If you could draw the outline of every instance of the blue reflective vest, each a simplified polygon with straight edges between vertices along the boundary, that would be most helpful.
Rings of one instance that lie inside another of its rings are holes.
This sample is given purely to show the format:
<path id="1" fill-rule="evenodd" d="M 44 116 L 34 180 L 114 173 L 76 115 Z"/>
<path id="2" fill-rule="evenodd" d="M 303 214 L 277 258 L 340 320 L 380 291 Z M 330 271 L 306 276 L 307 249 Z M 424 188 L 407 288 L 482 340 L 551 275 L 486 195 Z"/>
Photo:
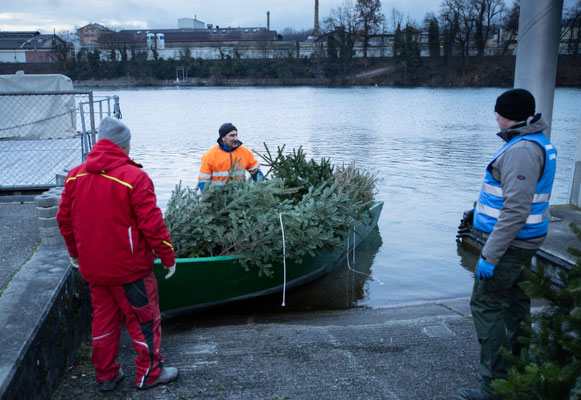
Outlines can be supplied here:
<path id="1" fill-rule="evenodd" d="M 503 206 L 503 195 L 501 183 L 495 180 L 490 171 L 493 162 L 510 147 L 521 140 L 528 140 L 538 143 L 545 151 L 545 163 L 543 173 L 537 183 L 530 213 L 524 226 L 515 238 L 524 240 L 544 236 L 548 233 L 549 211 L 549 201 L 552 189 L 556 168 L 556 161 L 557 151 L 545 135 L 540 132 L 522 136 L 517 136 L 508 142 L 500 149 L 487 166 L 485 178 L 474 213 L 473 225 L 477 229 L 484 232 L 491 233 L 500 215 L 500 211 Z"/>

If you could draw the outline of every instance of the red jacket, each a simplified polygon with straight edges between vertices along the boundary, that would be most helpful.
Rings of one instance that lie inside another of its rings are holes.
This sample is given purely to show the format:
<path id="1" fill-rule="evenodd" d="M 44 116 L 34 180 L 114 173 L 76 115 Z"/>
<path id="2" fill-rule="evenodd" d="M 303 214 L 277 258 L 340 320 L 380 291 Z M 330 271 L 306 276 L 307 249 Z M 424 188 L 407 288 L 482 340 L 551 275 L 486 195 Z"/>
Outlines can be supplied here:
<path id="1" fill-rule="evenodd" d="M 57 216 L 59 227 L 71 256 L 79 258 L 80 272 L 87 282 L 105 285 L 116 285 L 128 283 L 144 277 L 152 271 L 155 253 L 168 268 L 175 264 L 173 247 L 163 219 L 161 210 L 156 206 L 156 198 L 152 181 L 139 164 L 135 163 L 112 141 L 103 139 L 97 142 L 88 156 L 86 162 L 72 169 L 67 176 Z"/>

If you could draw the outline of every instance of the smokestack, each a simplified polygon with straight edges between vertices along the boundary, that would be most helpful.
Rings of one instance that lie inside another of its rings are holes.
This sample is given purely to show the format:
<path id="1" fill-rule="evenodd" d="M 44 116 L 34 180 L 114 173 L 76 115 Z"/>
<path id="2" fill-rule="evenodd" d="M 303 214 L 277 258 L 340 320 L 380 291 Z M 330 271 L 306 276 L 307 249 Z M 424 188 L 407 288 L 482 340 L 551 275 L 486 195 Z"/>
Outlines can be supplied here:
<path id="1" fill-rule="evenodd" d="M 267 11 L 266 16 L 267 14 L 267 31 L 271 30 L 270 29 L 270 11 Z"/>
<path id="2" fill-rule="evenodd" d="M 319 1 L 317 0 L 315 0 L 314 27 L 313 32 L 313 36 L 318 36 L 319 26 Z"/>

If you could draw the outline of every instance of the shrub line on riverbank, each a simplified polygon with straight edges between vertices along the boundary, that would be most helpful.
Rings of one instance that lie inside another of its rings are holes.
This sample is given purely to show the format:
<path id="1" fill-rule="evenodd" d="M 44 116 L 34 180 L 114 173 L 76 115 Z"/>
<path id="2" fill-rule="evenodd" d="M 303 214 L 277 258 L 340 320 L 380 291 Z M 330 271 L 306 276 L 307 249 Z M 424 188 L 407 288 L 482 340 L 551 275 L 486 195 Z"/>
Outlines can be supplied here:
<path id="1" fill-rule="evenodd" d="M 323 86 L 329 87 L 354 86 L 417 87 L 512 87 L 514 80 L 515 56 L 494 56 L 480 57 L 474 56 L 463 59 L 459 57 L 439 58 L 422 57 L 419 61 L 413 64 L 393 58 L 355 59 L 340 73 L 325 60 L 313 59 L 254 59 L 192 60 L 184 67 L 188 70 L 187 78 L 176 79 L 176 68 L 184 68 L 182 60 L 164 59 L 143 61 L 139 64 L 130 60 L 124 64 L 118 61 L 100 61 L 95 67 L 83 69 L 81 65 L 73 63 L 60 67 L 56 64 L 26 64 L 0 63 L 0 74 L 12 74 L 19 70 L 29 74 L 50 73 L 62 73 L 72 78 L 76 86 L 97 87 L 146 86 Z M 559 56 L 556 80 L 557 86 L 575 87 L 581 85 L 581 56 Z"/>

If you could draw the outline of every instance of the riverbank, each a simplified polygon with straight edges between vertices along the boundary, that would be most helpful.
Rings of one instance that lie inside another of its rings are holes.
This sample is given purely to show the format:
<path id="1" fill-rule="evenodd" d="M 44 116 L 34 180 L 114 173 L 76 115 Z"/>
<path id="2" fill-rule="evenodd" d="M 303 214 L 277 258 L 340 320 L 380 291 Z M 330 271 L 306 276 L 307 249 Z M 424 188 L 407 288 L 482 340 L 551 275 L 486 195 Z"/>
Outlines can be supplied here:
<path id="1" fill-rule="evenodd" d="M 36 64 L 0 63 L 0 74 L 12 74 L 20 70 L 30 74 L 59 73 L 67 75 L 80 87 L 163 86 L 326 86 L 334 87 L 355 86 L 416 87 L 512 87 L 514 79 L 515 55 L 502 56 L 433 58 L 427 57 L 417 57 L 412 62 L 395 58 L 352 59 L 344 65 L 325 58 L 283 59 L 239 59 L 205 60 L 199 59 L 181 60 L 167 59 L 131 61 L 100 61 L 94 65 L 81 62 L 70 62 L 65 65 L 51 64 Z M 563 55 L 559 57 L 556 81 L 558 87 L 581 87 L 581 56 Z M 186 67 L 186 74 L 177 78 L 177 71 Z"/>
<path id="2" fill-rule="evenodd" d="M 131 79 L 127 78 L 121 78 L 110 80 L 74 80 L 73 84 L 75 88 L 90 88 L 113 87 L 180 87 L 199 86 L 203 87 L 208 86 L 230 86 L 234 87 L 247 86 L 263 86 L 267 87 L 286 86 L 332 86 L 331 82 L 324 79 L 311 79 L 307 78 L 295 79 L 247 79 L 239 78 L 227 79 L 223 78 L 219 79 L 215 78 L 191 78 L 179 80 Z"/>

